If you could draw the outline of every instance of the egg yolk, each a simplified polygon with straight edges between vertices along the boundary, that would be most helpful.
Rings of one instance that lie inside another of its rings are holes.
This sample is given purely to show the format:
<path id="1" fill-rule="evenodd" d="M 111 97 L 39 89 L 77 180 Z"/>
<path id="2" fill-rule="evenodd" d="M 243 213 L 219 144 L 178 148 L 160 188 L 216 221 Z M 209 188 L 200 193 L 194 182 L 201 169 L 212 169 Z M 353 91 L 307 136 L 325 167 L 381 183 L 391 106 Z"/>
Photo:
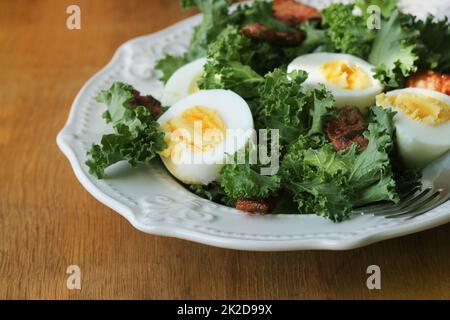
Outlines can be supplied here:
<path id="1" fill-rule="evenodd" d="M 355 90 L 366 89 L 372 86 L 372 82 L 370 78 L 367 73 L 353 63 L 340 60 L 333 60 L 328 62 L 327 62 L 321 66 L 321 71 L 326 80 L 333 85 L 341 89 Z"/>
<path id="2" fill-rule="evenodd" d="M 376 104 L 383 107 L 393 107 L 400 110 L 411 118 L 429 125 L 436 125 L 450 120 L 450 105 L 436 98 L 422 94 L 410 93 L 403 93 L 393 96 L 388 96 L 384 94 L 381 94 L 376 97 Z"/>
<path id="3" fill-rule="evenodd" d="M 223 122 L 219 115 L 213 110 L 209 108 L 201 106 L 195 106 L 188 109 L 178 116 L 166 122 L 163 127 L 166 134 L 164 139 L 168 147 L 159 154 L 164 157 L 174 157 L 178 160 L 183 148 L 188 148 L 196 152 L 206 152 L 212 149 L 224 140 L 225 132 L 225 127 Z"/>

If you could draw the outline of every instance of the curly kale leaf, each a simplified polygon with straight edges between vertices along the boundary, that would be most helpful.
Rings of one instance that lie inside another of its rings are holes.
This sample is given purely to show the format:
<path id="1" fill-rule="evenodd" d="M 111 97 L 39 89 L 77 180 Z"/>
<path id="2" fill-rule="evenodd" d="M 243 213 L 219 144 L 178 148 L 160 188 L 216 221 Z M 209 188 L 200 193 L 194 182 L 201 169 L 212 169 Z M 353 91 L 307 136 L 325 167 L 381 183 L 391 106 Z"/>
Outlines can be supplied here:
<path id="1" fill-rule="evenodd" d="M 258 85 L 263 82 L 263 78 L 258 72 L 265 73 L 267 68 L 271 68 L 271 63 L 278 60 L 278 55 L 270 45 L 266 44 L 253 44 L 251 40 L 240 34 L 238 29 L 234 26 L 228 26 L 209 47 L 207 53 L 207 62 L 204 68 L 204 73 L 198 84 L 201 89 L 227 89 L 232 90 L 245 98 L 250 98 L 258 95 Z"/>
<path id="2" fill-rule="evenodd" d="M 165 57 L 156 62 L 155 70 L 156 69 L 163 73 L 162 74 L 159 79 L 165 83 L 167 82 L 174 72 L 184 65 L 191 61 L 187 55 L 175 56 L 166 53 Z"/>
<path id="3" fill-rule="evenodd" d="M 323 88 L 310 91 L 302 88 L 302 84 L 306 80 L 307 76 L 306 72 L 302 71 L 296 71 L 289 74 L 279 68 L 264 76 L 264 81 L 259 89 L 259 107 L 257 111 L 257 127 L 264 128 L 279 129 L 280 137 L 280 144 L 286 145 L 293 141 L 299 136 L 307 133 L 312 134 L 322 132 L 322 128 L 323 120 L 328 116 L 334 114 L 333 99 L 332 94 Z"/>
<path id="4" fill-rule="evenodd" d="M 369 7 L 374 6 L 378 7 L 383 18 L 389 18 L 390 14 L 397 8 L 397 0 L 355 0 L 355 5 L 361 10 L 362 16 L 366 19 L 375 12 L 369 9 L 372 9 Z"/>
<path id="5" fill-rule="evenodd" d="M 257 123 L 260 128 L 280 129 L 280 140 L 282 145 L 286 144 L 296 138 L 301 134 L 306 132 L 309 128 L 309 110 L 308 106 L 309 94 L 305 90 L 301 90 L 303 82 L 307 79 L 307 72 L 300 71 L 289 74 L 290 80 L 286 72 L 280 69 L 275 70 L 264 77 L 264 82 L 261 86 L 259 92 L 260 98 Z"/>
<path id="6" fill-rule="evenodd" d="M 354 6 L 353 4 L 346 5 L 344 4 L 331 4 L 322 11 L 323 19 L 323 25 L 326 30 L 326 34 L 334 45 L 335 49 L 334 51 L 356 55 L 365 59 L 368 55 L 371 49 L 371 44 L 373 40 L 373 33 L 367 28 L 366 21 L 362 16 L 357 16 L 352 13 Z"/>
<path id="7" fill-rule="evenodd" d="M 373 46 L 368 59 L 370 63 L 374 64 L 376 67 L 375 71 L 376 73 L 375 77 L 382 81 L 390 88 L 395 88 L 402 85 L 406 77 L 417 70 L 418 53 L 423 45 L 420 40 L 420 33 L 415 26 L 414 17 L 400 12 L 398 10 L 394 10 L 387 21 L 383 20 L 381 23 L 381 28 L 377 33 Z"/>
<path id="8" fill-rule="evenodd" d="M 281 163 L 281 169 L 282 185 L 286 187 L 298 205 L 298 210 L 302 213 L 316 213 L 337 222 L 347 218 L 353 207 L 384 200 L 395 202 L 399 200 L 398 192 L 392 171 L 392 164 L 390 158 L 390 154 L 393 144 L 392 136 L 394 131 L 392 122 L 393 112 L 375 106 L 371 111 L 369 128 L 364 135 L 370 140 L 367 148 L 361 151 L 355 143 L 347 152 L 337 152 L 323 136 L 300 136 L 289 148 Z"/>
<path id="9" fill-rule="evenodd" d="M 220 63 L 207 63 L 204 68 L 204 76 L 198 81 L 199 88 L 206 90 L 207 89 L 223 89 L 232 90 L 244 98 L 251 98 L 257 96 L 257 89 L 263 78 L 261 76 L 248 66 L 238 62 L 229 62 L 225 64 L 219 64 Z"/>
<path id="10" fill-rule="evenodd" d="M 107 134 L 102 137 L 100 145 L 94 144 L 87 154 L 91 158 L 86 161 L 90 173 L 100 179 L 105 177 L 105 169 L 113 164 L 122 160 L 128 161 L 130 165 L 134 166 L 139 162 L 147 163 L 166 147 L 164 140 L 164 134 L 161 130 L 155 118 L 145 106 L 139 106 L 131 108 L 128 106 L 133 97 L 133 87 L 123 83 L 117 82 L 112 85 L 110 89 L 101 91 L 96 100 L 107 105 L 107 111 L 103 114 L 106 121 L 112 123 L 115 132 L 111 134 Z"/>
<path id="11" fill-rule="evenodd" d="M 311 213 L 313 212 L 320 216 L 327 218 L 334 222 L 340 222 L 348 218 L 351 211 L 351 204 L 344 186 L 345 181 L 342 176 L 332 177 L 324 173 L 320 176 L 309 171 L 309 174 L 305 175 L 305 179 L 301 182 L 291 182 L 290 187 L 291 190 L 295 190 L 293 193 L 293 198 L 298 204 L 298 210 L 302 213 Z"/>
<path id="12" fill-rule="evenodd" d="M 251 143 L 248 146 L 232 155 L 230 155 L 226 163 L 222 168 L 220 174 L 220 185 L 228 197 L 234 201 L 239 198 L 262 199 L 266 199 L 270 197 L 275 196 L 280 188 L 280 184 L 281 180 L 279 176 L 275 174 L 271 175 L 264 175 L 262 170 L 264 165 L 258 155 L 258 150 L 255 144 Z"/>
<path id="13" fill-rule="evenodd" d="M 335 222 L 341 221 L 345 219 L 349 216 L 352 206 L 349 197 L 349 193 L 345 175 L 341 174 L 339 168 L 341 165 L 334 164 L 338 158 L 330 146 L 319 149 L 312 149 L 319 145 L 323 145 L 323 141 L 318 143 L 312 139 L 318 140 L 318 136 L 314 137 L 302 136 L 295 142 L 290 147 L 288 152 L 283 159 L 281 169 L 282 184 L 286 187 L 291 194 L 298 207 L 298 211 L 303 214 L 314 213 L 327 218 Z M 321 152 L 321 159 L 316 159 L 317 152 Z M 320 150 L 329 154 L 324 154 Z"/>
<path id="14" fill-rule="evenodd" d="M 239 15 L 229 15 L 229 4 L 227 0 L 181 0 L 182 8 L 186 9 L 192 7 L 196 7 L 202 11 L 203 15 L 203 19 L 200 25 L 196 26 L 193 33 L 186 53 L 182 55 L 176 56 L 168 54 L 156 63 L 156 69 L 162 71 L 161 81 L 166 82 L 177 69 L 183 65 L 198 58 L 205 56 L 208 45 L 213 42 L 226 26 L 238 23 Z"/>
<path id="15" fill-rule="evenodd" d="M 192 35 L 188 49 L 188 55 L 192 58 L 198 58 L 204 56 L 208 46 L 222 31 L 226 26 L 237 22 L 237 16 L 229 14 L 229 4 L 227 0 L 182 0 L 182 7 L 184 8 L 193 7 L 194 6 L 201 10 L 203 14 L 203 19 L 200 25 L 196 26 Z"/>
<path id="16" fill-rule="evenodd" d="M 310 128 L 308 132 L 309 135 L 314 134 L 322 133 L 324 124 L 326 118 L 337 115 L 337 110 L 333 107 L 334 102 L 334 98 L 332 94 L 323 87 L 310 92 L 312 103 L 312 107 L 310 110 Z"/>
<path id="17" fill-rule="evenodd" d="M 236 16 L 240 26 L 244 26 L 248 24 L 256 23 L 260 23 L 273 30 L 287 32 L 296 30 L 283 22 L 275 18 L 273 14 L 273 1 L 261 0 L 257 0 L 250 4 L 245 4 L 239 5 L 237 9 L 234 14 Z"/>
<path id="18" fill-rule="evenodd" d="M 429 15 L 425 21 L 417 20 L 416 27 L 420 33 L 421 40 L 424 46 L 420 53 L 420 67 L 434 69 L 438 71 L 446 73 L 450 72 L 450 24 L 447 16 L 441 20 L 436 20 L 433 16 Z"/>
<path id="19" fill-rule="evenodd" d="M 297 56 L 313 52 L 330 52 L 337 51 L 333 43 L 327 33 L 328 31 L 322 28 L 320 21 L 314 20 L 309 20 L 302 23 L 299 27 L 301 31 L 305 32 L 306 38 L 304 42 L 297 48 L 291 48 L 285 49 L 293 51 L 292 57 L 294 58 Z"/>
<path id="20" fill-rule="evenodd" d="M 261 175 L 258 166 L 247 164 L 227 164 L 222 168 L 221 173 L 220 183 L 228 197 L 232 199 L 244 198 L 257 199 L 265 199 L 276 194 L 276 193 L 280 188 L 280 177 L 276 175 L 269 176 Z"/>
<path id="21" fill-rule="evenodd" d="M 394 113 L 390 110 L 379 107 L 372 107 L 371 112 L 372 121 L 370 124 L 365 136 L 369 141 L 368 147 L 356 156 L 354 148 L 346 155 L 352 165 L 349 174 L 349 182 L 354 190 L 354 199 L 355 205 L 361 205 L 375 201 L 386 200 L 395 202 L 399 202 L 399 197 L 396 191 L 396 185 L 392 171 L 392 166 L 390 158 L 390 153 L 393 147 L 393 131 L 394 133 L 393 120 Z"/>
<path id="22" fill-rule="evenodd" d="M 188 186 L 189 190 L 201 197 L 211 201 L 229 206 L 234 207 L 236 200 L 228 197 L 223 188 L 219 183 L 213 182 L 208 185 L 194 184 Z"/>

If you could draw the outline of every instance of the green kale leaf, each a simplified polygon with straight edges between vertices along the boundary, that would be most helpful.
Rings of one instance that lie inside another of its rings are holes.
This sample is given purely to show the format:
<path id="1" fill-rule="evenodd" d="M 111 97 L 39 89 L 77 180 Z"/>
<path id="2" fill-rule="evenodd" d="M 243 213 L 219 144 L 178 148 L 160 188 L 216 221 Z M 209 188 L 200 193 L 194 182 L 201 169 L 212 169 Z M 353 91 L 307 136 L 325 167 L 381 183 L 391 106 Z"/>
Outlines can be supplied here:
<path id="1" fill-rule="evenodd" d="M 393 11 L 397 8 L 397 0 L 355 0 L 355 5 L 359 8 L 360 8 L 362 15 L 365 19 L 367 19 L 369 15 L 373 14 L 373 12 L 368 11 L 369 7 L 372 6 L 376 6 L 380 8 L 380 12 L 383 18 L 389 18 L 389 17 Z"/>
<path id="2" fill-rule="evenodd" d="M 376 78 L 385 83 L 388 88 L 396 88 L 402 85 L 406 77 L 417 70 L 418 52 L 422 46 L 420 39 L 420 32 L 415 27 L 414 17 L 400 12 L 394 9 L 388 21 L 383 20 L 381 23 L 381 28 L 377 33 L 372 49 L 369 56 L 369 62 L 375 65 Z"/>
<path id="3" fill-rule="evenodd" d="M 228 198 L 235 201 L 239 198 L 264 199 L 275 196 L 280 188 L 281 179 L 276 173 L 272 175 L 262 175 L 263 164 L 258 156 L 258 150 L 254 143 L 249 143 L 249 145 L 229 157 L 226 163 L 222 168 L 220 174 L 220 185 Z"/>
<path id="4" fill-rule="evenodd" d="M 324 86 L 311 92 L 313 106 L 310 110 L 310 115 L 312 120 L 310 121 L 311 125 L 308 133 L 309 135 L 314 134 L 323 133 L 323 128 L 326 118 L 337 115 L 337 110 L 333 107 L 334 102 L 334 98 L 330 91 L 326 90 Z"/>
<path id="5" fill-rule="evenodd" d="M 264 81 L 259 90 L 259 109 L 257 113 L 257 127 L 264 128 L 278 129 L 280 132 L 280 141 L 282 145 L 288 144 L 289 142 L 294 140 L 301 134 L 306 133 L 309 129 L 309 108 L 308 104 L 310 99 L 309 93 L 301 88 L 307 77 L 307 73 L 303 71 L 297 71 L 292 73 L 288 76 L 286 72 L 280 69 L 276 69 L 264 77 Z"/>
<path id="6" fill-rule="evenodd" d="M 213 182 L 208 185 L 197 184 L 189 185 L 188 187 L 190 191 L 201 197 L 211 201 L 229 206 L 234 207 L 235 205 L 236 199 L 232 199 L 228 197 L 223 188 L 218 182 Z"/>
<path id="7" fill-rule="evenodd" d="M 425 21 L 418 20 L 415 27 L 419 30 L 421 39 L 424 45 L 423 49 L 420 53 L 420 67 L 425 68 L 434 69 L 438 71 L 446 73 L 450 72 L 450 24 L 447 17 L 437 22 L 433 16 L 429 15 Z"/>
<path id="8" fill-rule="evenodd" d="M 394 129 L 392 119 L 395 113 L 390 110 L 379 107 L 373 107 L 371 110 L 371 116 L 372 120 L 365 135 L 369 142 L 368 146 L 360 154 L 356 155 L 355 148 L 351 149 L 346 156 L 351 166 L 348 179 L 354 191 L 354 198 L 355 204 L 360 205 L 376 201 L 385 200 L 396 202 L 400 201 L 396 190 L 396 186 L 392 170 L 392 166 L 390 156 L 393 146 L 393 135 Z M 360 197 L 362 193 L 365 197 Z"/>
<path id="9" fill-rule="evenodd" d="M 211 44 L 207 52 L 207 62 L 204 68 L 204 73 L 198 84 L 201 89 L 227 89 L 232 90 L 245 98 L 251 98 L 258 95 L 258 85 L 263 82 L 263 78 L 257 71 L 265 72 L 272 61 L 279 57 L 268 44 L 253 44 L 251 40 L 240 34 L 238 29 L 234 26 L 229 26 L 220 34 L 216 41 Z"/>
<path id="10" fill-rule="evenodd" d="M 229 4 L 227 0 L 182 0 L 182 8 L 196 7 L 202 11 L 203 17 L 202 23 L 195 28 L 188 49 L 188 55 L 193 59 L 205 56 L 207 47 L 226 27 L 228 25 L 236 23 L 237 15 L 229 15 Z"/>
<path id="11" fill-rule="evenodd" d="M 306 40 L 298 47 L 285 49 L 295 52 L 291 56 L 295 58 L 297 56 L 313 52 L 332 52 L 337 51 L 333 43 L 327 33 L 327 30 L 323 29 L 319 21 L 315 20 L 309 20 L 299 25 L 300 30 L 306 33 Z"/>
<path id="12" fill-rule="evenodd" d="M 326 34 L 334 45 L 335 51 L 345 53 L 356 55 L 364 59 L 367 57 L 371 49 L 371 44 L 373 40 L 373 32 L 367 28 L 366 21 L 362 16 L 353 15 L 354 5 L 336 4 L 331 4 L 322 11 L 323 19 L 323 25 L 326 30 Z"/>
<path id="13" fill-rule="evenodd" d="M 208 45 L 217 38 L 218 35 L 225 29 L 227 25 L 237 24 L 239 16 L 229 14 L 229 4 L 227 0 L 181 0 L 182 8 L 186 9 L 192 7 L 196 7 L 202 11 L 203 17 L 201 24 L 195 27 L 186 53 L 179 56 L 175 56 L 166 54 L 165 57 L 158 61 L 156 65 L 156 69 L 162 71 L 161 81 L 166 82 L 177 69 L 183 65 L 194 60 L 205 56 Z"/>
<path id="14" fill-rule="evenodd" d="M 174 72 L 184 65 L 191 61 L 187 55 L 175 56 L 168 54 L 166 54 L 163 58 L 156 62 L 155 69 L 159 70 L 162 74 L 159 79 L 165 83 L 167 82 Z"/>
<path id="15" fill-rule="evenodd" d="M 248 24 L 256 23 L 260 23 L 269 28 L 273 30 L 287 32 L 295 31 L 295 29 L 290 27 L 283 22 L 275 18 L 273 14 L 273 1 L 261 0 L 257 0 L 250 4 L 245 4 L 239 5 L 237 9 L 234 14 L 236 16 L 240 26 L 244 26 Z"/>
<path id="16" fill-rule="evenodd" d="M 349 198 L 349 193 L 345 175 L 341 173 L 341 169 L 345 167 L 336 152 L 329 146 L 324 146 L 323 138 L 318 138 L 321 136 L 301 136 L 298 140 L 291 145 L 287 153 L 282 160 L 281 170 L 282 183 L 290 193 L 298 206 L 298 211 L 303 214 L 314 213 L 327 218 L 335 222 L 341 221 L 347 218 L 351 211 L 352 205 Z M 321 145 L 321 149 L 313 149 Z M 316 141 L 319 139 L 323 141 Z"/>
<path id="17" fill-rule="evenodd" d="M 390 154 L 393 144 L 393 137 L 394 128 L 392 122 L 393 112 L 379 107 L 373 107 L 371 111 L 369 128 L 364 135 L 370 140 L 367 148 L 361 151 L 355 143 L 347 152 L 335 151 L 331 144 L 321 135 L 309 136 L 303 135 L 291 144 L 281 163 L 281 171 L 282 183 L 292 195 L 300 213 L 316 213 L 337 222 L 347 219 L 353 207 L 382 200 L 395 202 L 399 201 L 398 192 L 392 169 Z"/>
<path id="18" fill-rule="evenodd" d="M 261 175 L 259 171 L 259 166 L 248 164 L 227 164 L 222 168 L 221 173 L 220 183 L 228 197 L 232 199 L 244 198 L 257 199 L 265 199 L 276 194 L 280 187 L 281 178 L 277 175 L 270 175 L 272 176 Z"/>
<path id="19" fill-rule="evenodd" d="M 279 129 L 281 145 L 286 145 L 293 141 L 302 134 L 313 134 L 322 132 L 322 127 L 325 117 L 334 114 L 333 99 L 332 94 L 323 88 L 312 90 L 306 90 L 301 86 L 308 76 L 305 71 L 296 71 L 289 74 L 279 68 L 264 76 L 264 81 L 259 89 L 259 108 L 257 111 L 257 127 L 262 128 Z"/>
<path id="20" fill-rule="evenodd" d="M 117 82 L 112 85 L 110 89 L 101 91 L 96 100 L 107 105 L 107 111 L 103 114 L 106 121 L 112 123 L 115 132 L 111 134 L 107 134 L 102 137 L 100 145 L 94 144 L 87 154 L 90 158 L 86 162 L 90 173 L 100 179 L 105 177 L 105 169 L 113 164 L 122 160 L 128 161 L 130 165 L 134 166 L 139 162 L 147 163 L 157 156 L 157 152 L 162 151 L 166 146 L 164 139 L 164 134 L 160 129 L 159 125 L 155 118 L 145 106 L 139 106 L 131 108 L 128 106 L 133 97 L 133 87 L 123 83 Z"/>

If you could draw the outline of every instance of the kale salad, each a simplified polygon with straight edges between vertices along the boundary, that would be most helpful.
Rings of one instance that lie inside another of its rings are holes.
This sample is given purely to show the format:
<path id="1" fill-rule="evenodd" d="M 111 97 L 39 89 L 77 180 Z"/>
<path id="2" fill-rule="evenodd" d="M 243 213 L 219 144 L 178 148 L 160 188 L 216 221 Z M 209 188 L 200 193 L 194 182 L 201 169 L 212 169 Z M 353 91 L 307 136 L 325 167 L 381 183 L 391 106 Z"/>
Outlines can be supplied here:
<path id="1" fill-rule="evenodd" d="M 432 16 L 421 20 L 399 9 L 395 0 L 356 0 L 351 4 L 334 3 L 320 10 L 293 0 L 262 0 L 233 4 L 226 0 L 182 0 L 182 9 L 197 7 L 203 14 L 203 20 L 194 30 L 186 53 L 176 56 L 167 54 L 155 64 L 164 85 L 164 94 L 150 92 L 142 94 L 129 84 L 116 82 L 98 95 L 97 101 L 107 106 L 102 118 L 115 129 L 90 148 L 86 163 L 91 174 L 100 179 L 107 178 L 107 168 L 120 161 L 126 160 L 131 166 L 160 160 L 171 174 L 190 191 L 206 199 L 250 213 L 316 214 L 337 223 L 350 217 L 354 208 L 381 201 L 398 203 L 403 195 L 417 186 L 420 169 L 450 149 L 450 24 L 446 18 L 439 20 Z"/>

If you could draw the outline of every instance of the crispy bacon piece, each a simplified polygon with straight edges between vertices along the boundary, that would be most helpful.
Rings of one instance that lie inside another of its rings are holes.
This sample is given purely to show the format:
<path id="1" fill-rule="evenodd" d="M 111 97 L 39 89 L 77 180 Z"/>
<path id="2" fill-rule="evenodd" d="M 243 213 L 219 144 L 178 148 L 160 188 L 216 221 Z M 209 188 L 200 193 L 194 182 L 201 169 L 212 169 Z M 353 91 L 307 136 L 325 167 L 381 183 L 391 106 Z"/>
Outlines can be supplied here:
<path id="1" fill-rule="evenodd" d="M 408 87 L 412 87 L 423 88 L 438 91 L 450 96 L 450 74 L 442 74 L 438 72 L 431 70 L 426 71 L 418 72 L 408 78 L 406 85 Z"/>
<path id="2" fill-rule="evenodd" d="M 154 116 L 158 117 L 163 113 L 161 103 L 151 95 L 143 96 L 141 95 L 139 91 L 135 90 L 134 89 L 132 93 L 134 97 L 134 99 L 129 103 L 130 107 L 145 106 Z"/>
<path id="3" fill-rule="evenodd" d="M 273 7 L 273 13 L 276 18 L 288 24 L 288 25 L 295 26 L 307 20 L 312 19 L 321 19 L 321 15 L 319 11 L 312 7 L 305 4 L 299 3 L 294 0 L 274 0 Z"/>
<path id="4" fill-rule="evenodd" d="M 297 31 L 295 32 L 280 32 L 270 29 L 263 25 L 259 23 L 253 23 L 245 26 L 241 29 L 241 33 L 247 37 L 254 40 L 266 42 L 270 43 L 274 45 L 283 46 L 295 46 L 301 44 L 305 40 L 306 36 L 304 32 Z"/>
<path id="5" fill-rule="evenodd" d="M 365 122 L 358 108 L 352 107 L 346 107 L 341 109 L 337 118 L 328 120 L 325 126 L 325 131 L 329 139 L 330 139 L 335 150 L 348 150 L 353 143 L 357 143 L 364 150 L 367 146 L 369 141 L 363 136 L 363 132 L 367 129 L 368 126 Z"/>
<path id="6" fill-rule="evenodd" d="M 269 212 L 270 208 L 270 204 L 268 201 L 264 200 L 256 200 L 245 198 L 239 198 L 236 203 L 236 207 L 237 209 L 251 213 L 256 213 L 265 214 Z"/>

